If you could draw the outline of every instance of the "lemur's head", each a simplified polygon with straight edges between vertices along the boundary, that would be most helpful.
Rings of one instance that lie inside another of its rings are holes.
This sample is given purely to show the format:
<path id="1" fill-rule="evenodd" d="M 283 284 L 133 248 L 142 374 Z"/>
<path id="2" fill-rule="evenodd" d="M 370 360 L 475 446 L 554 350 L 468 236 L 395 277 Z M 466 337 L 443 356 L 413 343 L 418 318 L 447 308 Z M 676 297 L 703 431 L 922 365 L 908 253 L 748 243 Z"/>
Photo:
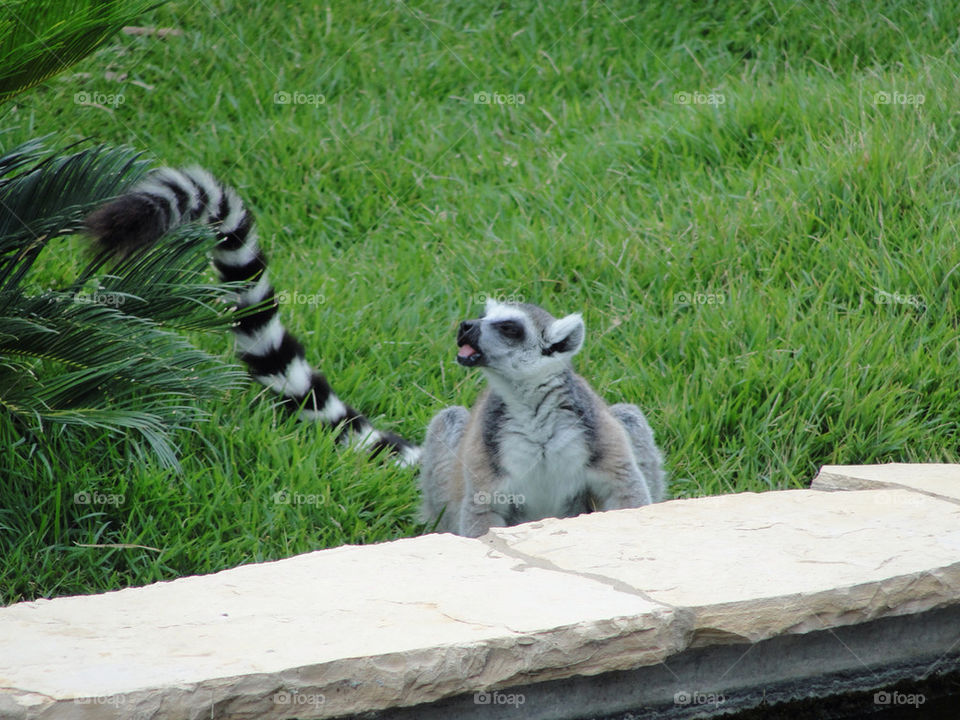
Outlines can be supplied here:
<path id="1" fill-rule="evenodd" d="M 484 314 L 480 318 L 461 322 L 457 338 L 458 349 L 457 362 L 468 367 L 479 366 L 492 373 L 511 380 L 519 381 L 556 372 L 565 367 L 582 346 L 585 334 L 583 319 L 579 313 L 558 319 L 538 306 L 531 304 L 501 303 L 491 299 L 487 301 Z"/>

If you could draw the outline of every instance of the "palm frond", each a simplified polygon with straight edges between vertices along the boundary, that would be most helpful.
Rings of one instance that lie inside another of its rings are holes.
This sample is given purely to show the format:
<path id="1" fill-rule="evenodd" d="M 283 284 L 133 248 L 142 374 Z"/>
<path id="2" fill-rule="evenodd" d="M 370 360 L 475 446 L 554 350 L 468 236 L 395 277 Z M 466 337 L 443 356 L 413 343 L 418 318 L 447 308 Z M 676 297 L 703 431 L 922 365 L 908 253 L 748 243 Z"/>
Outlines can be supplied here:
<path id="1" fill-rule="evenodd" d="M 48 242 L 57 237 L 78 232 L 85 215 L 98 205 L 118 194 L 142 176 L 146 169 L 146 163 L 138 159 L 138 154 L 127 148 L 90 147 L 66 155 L 49 152 L 40 140 L 27 143 L 11 150 L 0 157 L 0 169 L 6 168 L 6 173 L 0 176 L 0 290 L 9 282 L 19 283 Z"/>
<path id="2" fill-rule="evenodd" d="M 240 316 L 225 302 L 245 287 L 245 283 L 210 283 L 210 261 L 206 254 L 216 240 L 209 227 L 184 226 L 166 235 L 160 244 L 143 248 L 127 257 L 118 259 L 108 254 L 97 257 L 84 269 L 70 289 L 83 297 L 91 294 L 91 284 L 95 283 L 92 292 L 122 308 L 125 313 L 163 323 L 166 327 L 187 330 L 225 329 Z M 257 305 L 246 312 L 261 309 Z"/>
<path id="3" fill-rule="evenodd" d="M 234 320 L 224 299 L 232 288 L 203 281 L 209 271 L 207 254 L 214 240 L 207 228 L 185 228 L 122 260 L 102 256 L 94 258 L 72 282 L 57 290 L 36 291 L 41 253 L 62 236 L 75 233 L 90 210 L 124 191 L 143 174 L 145 166 L 131 150 L 94 147 L 61 154 L 47 150 L 42 142 L 35 141 L 0 155 L 0 217 L 0 422 L 12 424 L 21 436 L 30 435 L 41 452 L 54 427 L 61 432 L 105 431 L 145 443 L 166 466 L 177 467 L 172 432 L 189 427 L 204 415 L 198 403 L 244 381 L 245 373 L 199 350 L 175 330 L 225 328 Z"/>
<path id="4" fill-rule="evenodd" d="M 18 314 L 0 317 L 0 405 L 20 427 L 41 436 L 53 425 L 77 425 L 119 432 L 133 430 L 141 434 L 165 464 L 176 466 L 175 453 L 167 438 L 172 430 L 185 428 L 205 415 L 196 402 L 242 382 L 245 376 L 239 368 L 225 368 L 222 362 L 192 346 L 186 339 L 152 322 L 94 302 L 78 302 L 74 293 L 48 292 L 12 303 Z"/>
<path id="5" fill-rule="evenodd" d="M 43 137 L 11 149 L 0 158 L 0 243 L 0 252 L 6 251 L 10 246 L 44 237 L 54 237 L 75 232 L 80 229 L 83 217 L 95 207 L 118 194 L 135 182 L 145 173 L 148 163 L 138 159 L 140 154 L 128 148 L 89 147 L 67 154 L 62 150 L 54 152 L 47 149 Z"/>
<path id="6" fill-rule="evenodd" d="M 89 54 L 106 39 L 147 10 L 163 3 L 155 0 L 7 0 L 0 5 L 0 102 L 61 72 Z"/>

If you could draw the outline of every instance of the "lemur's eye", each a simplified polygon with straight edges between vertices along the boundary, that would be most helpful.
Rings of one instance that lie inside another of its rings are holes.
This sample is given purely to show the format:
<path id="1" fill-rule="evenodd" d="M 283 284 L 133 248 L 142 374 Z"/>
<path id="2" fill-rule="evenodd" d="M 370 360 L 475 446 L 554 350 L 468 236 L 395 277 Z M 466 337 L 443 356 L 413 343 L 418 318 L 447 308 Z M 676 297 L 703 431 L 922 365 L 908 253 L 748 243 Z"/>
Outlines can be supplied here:
<path id="1" fill-rule="evenodd" d="M 505 321 L 497 324 L 497 328 L 501 335 L 506 338 L 512 340 L 521 340 L 524 336 L 524 329 L 521 323 L 513 321 Z"/>

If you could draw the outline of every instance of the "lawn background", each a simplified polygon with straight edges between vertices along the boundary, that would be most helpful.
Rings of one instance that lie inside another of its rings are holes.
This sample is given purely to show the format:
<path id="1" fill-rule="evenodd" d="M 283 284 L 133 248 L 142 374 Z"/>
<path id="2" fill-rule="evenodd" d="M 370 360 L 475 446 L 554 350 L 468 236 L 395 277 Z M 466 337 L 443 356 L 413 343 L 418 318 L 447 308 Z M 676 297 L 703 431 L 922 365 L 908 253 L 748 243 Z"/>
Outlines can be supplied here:
<path id="1" fill-rule="evenodd" d="M 804 487 L 821 464 L 958 460 L 957 193 L 959 5 L 953 2 L 510 3 L 427 3 L 263 4 L 203 0 L 171 3 L 143 17 L 142 26 L 175 28 L 175 35 L 120 35 L 84 63 L 0 109 L 3 148 L 49 132 L 62 144 L 82 138 L 140 148 L 159 164 L 201 164 L 236 188 L 256 214 L 275 285 L 295 298 L 281 313 L 342 397 L 387 427 L 419 441 L 432 414 L 450 404 L 470 404 L 482 386 L 481 375 L 455 365 L 454 330 L 460 319 L 476 316 L 488 294 L 536 302 L 556 313 L 583 311 L 589 334 L 576 366 L 610 402 L 634 401 L 646 411 L 665 453 L 674 497 Z M 105 437 L 61 446 L 56 466 L 45 467 L 18 438 L 2 438 L 0 501 L 0 602 L 106 590 L 267 560 L 344 543 L 367 543 L 417 534 L 415 474 L 337 449 L 328 434 L 286 419 L 252 386 L 210 406 L 210 420 L 178 438 L 183 469 L 176 475 Z M 79 264 L 80 241 L 60 243 L 34 281 L 52 286 Z M 229 337 L 198 337 L 203 347 L 231 359 Z"/>

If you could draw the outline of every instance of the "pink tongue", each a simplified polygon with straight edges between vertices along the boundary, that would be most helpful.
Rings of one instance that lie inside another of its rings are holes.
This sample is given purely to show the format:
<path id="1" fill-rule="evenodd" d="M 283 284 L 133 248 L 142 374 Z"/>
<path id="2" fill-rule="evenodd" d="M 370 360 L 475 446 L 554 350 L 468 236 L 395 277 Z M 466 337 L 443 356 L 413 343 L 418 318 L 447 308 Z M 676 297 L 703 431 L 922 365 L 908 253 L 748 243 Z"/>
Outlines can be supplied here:
<path id="1" fill-rule="evenodd" d="M 465 344 L 459 348 L 458 357 L 462 357 L 467 358 L 477 353 L 477 352 L 471 345 Z"/>

